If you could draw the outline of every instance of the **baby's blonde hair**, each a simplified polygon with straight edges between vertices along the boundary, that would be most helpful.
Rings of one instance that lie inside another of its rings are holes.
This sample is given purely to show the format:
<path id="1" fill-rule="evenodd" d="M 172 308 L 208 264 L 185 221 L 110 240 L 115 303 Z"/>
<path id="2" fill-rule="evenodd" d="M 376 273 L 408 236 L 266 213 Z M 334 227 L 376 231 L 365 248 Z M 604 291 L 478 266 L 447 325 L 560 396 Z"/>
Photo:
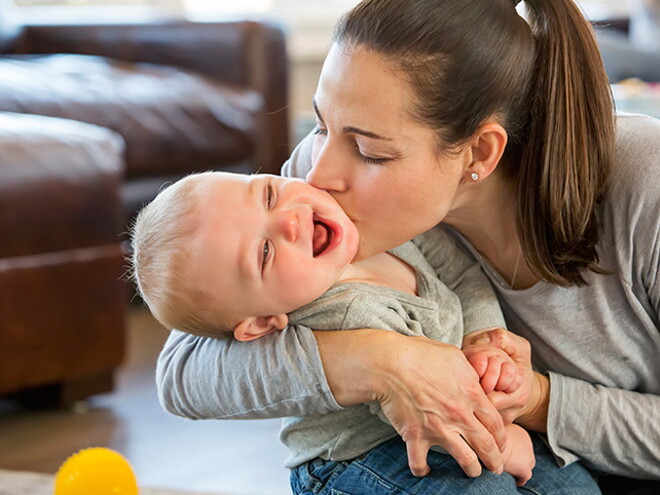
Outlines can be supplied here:
<path id="1" fill-rule="evenodd" d="M 140 295 L 155 318 L 168 329 L 176 329 L 197 335 L 217 337 L 231 335 L 231 329 L 216 307 L 204 304 L 205 298 L 188 273 L 189 261 L 193 255 L 189 248 L 189 241 L 199 226 L 200 205 L 199 194 L 207 179 L 216 172 L 205 172 L 187 176 L 160 192 L 155 199 L 141 210 L 132 226 L 132 277 L 135 281 Z"/>

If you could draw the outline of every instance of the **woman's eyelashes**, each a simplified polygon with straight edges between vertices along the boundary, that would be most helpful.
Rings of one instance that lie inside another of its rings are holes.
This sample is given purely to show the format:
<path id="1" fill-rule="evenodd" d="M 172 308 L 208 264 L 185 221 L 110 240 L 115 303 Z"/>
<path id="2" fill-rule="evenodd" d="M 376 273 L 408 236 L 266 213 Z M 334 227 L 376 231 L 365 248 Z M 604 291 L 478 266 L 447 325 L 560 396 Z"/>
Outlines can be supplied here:
<path id="1" fill-rule="evenodd" d="M 391 158 L 380 158 L 370 157 L 366 155 L 365 155 L 358 150 L 358 154 L 361 160 L 366 163 L 368 164 L 372 164 L 377 165 L 383 164 L 391 160 Z"/>
<path id="2" fill-rule="evenodd" d="M 393 160 L 393 158 L 373 157 L 363 154 L 360 150 L 359 146 L 356 145 L 356 149 L 358 157 L 365 163 L 368 164 L 378 165 L 383 164 L 389 161 Z M 313 134 L 317 136 L 327 136 L 328 130 L 321 127 L 317 124 L 317 127 L 313 130 Z"/>
<path id="3" fill-rule="evenodd" d="M 322 128 L 317 124 L 313 131 L 313 135 L 326 136 L 328 131 L 327 130 Z"/>

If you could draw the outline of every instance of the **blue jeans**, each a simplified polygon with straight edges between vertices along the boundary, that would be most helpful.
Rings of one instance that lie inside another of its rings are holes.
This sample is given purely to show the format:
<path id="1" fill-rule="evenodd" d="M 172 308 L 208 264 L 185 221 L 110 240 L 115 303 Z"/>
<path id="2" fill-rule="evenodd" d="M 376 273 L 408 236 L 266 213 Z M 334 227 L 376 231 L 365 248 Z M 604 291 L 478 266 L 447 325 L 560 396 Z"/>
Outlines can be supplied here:
<path id="1" fill-rule="evenodd" d="M 428 462 L 432 472 L 424 478 L 415 477 L 409 472 L 405 443 L 398 437 L 380 445 L 358 458 L 348 461 L 326 461 L 317 458 L 293 469 L 290 477 L 293 494 L 300 495 L 451 495 L 457 494 L 480 495 L 518 494 L 549 495 L 577 495 L 600 494 L 598 486 L 587 470 L 577 462 L 562 469 L 558 467 L 550 451 L 536 435 L 532 435 L 537 462 L 532 477 L 524 487 L 517 488 L 513 477 L 507 474 L 497 475 L 487 470 L 478 478 L 468 478 L 451 456 L 429 451 Z"/>

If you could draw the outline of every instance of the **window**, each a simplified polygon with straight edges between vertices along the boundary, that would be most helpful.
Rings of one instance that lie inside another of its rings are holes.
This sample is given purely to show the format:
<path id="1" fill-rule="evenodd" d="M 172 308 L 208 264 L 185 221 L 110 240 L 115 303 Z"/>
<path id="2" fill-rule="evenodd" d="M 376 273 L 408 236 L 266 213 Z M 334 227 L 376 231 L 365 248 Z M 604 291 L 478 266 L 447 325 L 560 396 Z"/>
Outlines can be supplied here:
<path id="1" fill-rule="evenodd" d="M 358 3 L 358 0 L 250 0 L 228 1 L 190 0 L 182 0 L 182 9 L 187 17 L 200 20 L 204 19 L 238 15 L 257 14 L 267 17 L 275 17 L 283 20 L 295 22 L 299 19 L 326 19 L 330 17 L 330 24 L 342 13 Z"/>
<path id="2" fill-rule="evenodd" d="M 97 5 L 107 5 L 111 4 L 116 5 L 151 5 L 159 2 L 154 2 L 154 0 L 15 0 L 15 3 L 19 6 L 45 6 L 68 5 L 76 6 Z"/>

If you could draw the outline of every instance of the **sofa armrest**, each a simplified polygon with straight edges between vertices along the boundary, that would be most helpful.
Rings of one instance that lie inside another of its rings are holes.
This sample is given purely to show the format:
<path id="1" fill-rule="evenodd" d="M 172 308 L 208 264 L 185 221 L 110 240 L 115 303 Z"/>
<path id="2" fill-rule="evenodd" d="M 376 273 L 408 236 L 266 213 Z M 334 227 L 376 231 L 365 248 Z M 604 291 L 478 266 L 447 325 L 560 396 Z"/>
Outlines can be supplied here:
<path id="1" fill-rule="evenodd" d="M 254 89 L 264 97 L 265 107 L 258 144 L 260 148 L 257 158 L 263 172 L 277 173 L 289 153 L 287 103 L 288 94 L 287 61 L 284 33 L 278 26 L 253 21 L 204 23 L 178 21 L 163 23 L 90 25 L 27 25 L 14 51 L 18 54 L 71 53 L 103 56 L 131 62 L 141 62 L 185 68 L 226 83 Z"/>

